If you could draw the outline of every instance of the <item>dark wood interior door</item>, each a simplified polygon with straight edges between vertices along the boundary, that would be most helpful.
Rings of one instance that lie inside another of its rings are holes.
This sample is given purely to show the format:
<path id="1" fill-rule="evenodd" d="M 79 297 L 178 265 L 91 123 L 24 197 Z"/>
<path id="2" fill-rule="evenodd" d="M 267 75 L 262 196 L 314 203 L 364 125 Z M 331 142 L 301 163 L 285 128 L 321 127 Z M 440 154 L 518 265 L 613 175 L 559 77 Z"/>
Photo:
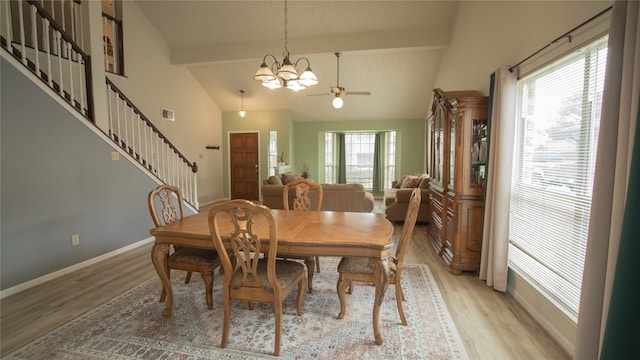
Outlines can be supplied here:
<path id="1" fill-rule="evenodd" d="M 230 177 L 231 199 L 245 199 L 255 201 L 259 201 L 259 184 L 258 139 L 258 133 L 234 133 L 230 135 Z"/>

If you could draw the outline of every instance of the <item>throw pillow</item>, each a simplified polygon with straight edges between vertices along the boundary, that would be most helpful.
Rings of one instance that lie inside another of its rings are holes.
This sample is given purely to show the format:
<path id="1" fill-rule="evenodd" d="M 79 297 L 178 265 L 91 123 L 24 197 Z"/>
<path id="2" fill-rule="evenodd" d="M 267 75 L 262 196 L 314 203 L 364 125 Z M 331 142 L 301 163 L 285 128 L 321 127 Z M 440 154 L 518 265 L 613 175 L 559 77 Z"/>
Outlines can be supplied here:
<path id="1" fill-rule="evenodd" d="M 299 179 L 301 177 L 297 174 L 282 174 L 282 184 L 285 185 L 289 183 Z"/>
<path id="2" fill-rule="evenodd" d="M 276 185 L 283 185 L 281 178 L 278 176 L 270 176 L 268 179 L 269 184 Z"/>
<path id="3" fill-rule="evenodd" d="M 420 183 L 421 179 L 417 176 L 406 176 L 403 180 L 402 185 L 401 183 L 401 188 L 417 188 Z"/>
<path id="4" fill-rule="evenodd" d="M 407 175 L 402 175 L 397 181 L 395 184 L 394 188 L 400 189 L 402 186 L 402 184 L 406 176 Z"/>

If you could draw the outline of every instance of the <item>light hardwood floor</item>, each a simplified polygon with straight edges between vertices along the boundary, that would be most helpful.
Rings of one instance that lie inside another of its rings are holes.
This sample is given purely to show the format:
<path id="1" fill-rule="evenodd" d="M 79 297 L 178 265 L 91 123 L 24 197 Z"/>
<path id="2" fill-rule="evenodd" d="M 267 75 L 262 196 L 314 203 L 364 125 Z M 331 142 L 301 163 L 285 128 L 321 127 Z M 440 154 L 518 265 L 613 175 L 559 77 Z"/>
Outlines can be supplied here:
<path id="1" fill-rule="evenodd" d="M 448 273 L 445 265 L 436 255 L 428 240 L 426 225 L 417 224 L 406 259 L 408 263 L 428 264 L 463 341 L 470 359 L 571 359 L 563 351 L 510 296 L 490 289 L 473 272 L 455 276 Z M 0 340 L 0 356 L 5 355 L 34 339 L 77 317 L 122 293 L 157 275 L 152 265 L 150 256 L 151 248 L 150 244 L 73 272 L 73 273 L 0 300 L 1 329 Z M 396 238 L 403 224 L 395 223 Z M 377 200 L 376 211 L 380 211 L 381 203 Z"/>

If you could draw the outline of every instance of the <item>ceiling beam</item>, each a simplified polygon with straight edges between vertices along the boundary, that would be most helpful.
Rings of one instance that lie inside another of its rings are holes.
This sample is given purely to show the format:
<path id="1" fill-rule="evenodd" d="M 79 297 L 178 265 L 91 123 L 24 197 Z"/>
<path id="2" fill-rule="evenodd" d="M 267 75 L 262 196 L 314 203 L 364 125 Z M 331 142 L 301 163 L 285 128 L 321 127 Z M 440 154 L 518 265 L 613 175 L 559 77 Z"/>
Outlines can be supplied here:
<path id="1" fill-rule="evenodd" d="M 441 49 L 449 46 L 451 38 L 449 29 L 441 28 L 419 28 L 419 29 L 350 33 L 302 38 L 288 38 L 288 49 L 297 58 L 304 55 L 326 53 L 331 53 L 338 51 L 397 50 L 411 48 L 424 48 Z M 245 60 L 254 61 L 261 58 L 266 54 L 271 54 L 280 59 L 284 48 L 284 40 L 273 40 L 239 44 L 208 45 L 184 47 L 172 47 L 171 52 L 171 60 L 173 65 L 191 65 L 211 63 L 221 63 Z"/>

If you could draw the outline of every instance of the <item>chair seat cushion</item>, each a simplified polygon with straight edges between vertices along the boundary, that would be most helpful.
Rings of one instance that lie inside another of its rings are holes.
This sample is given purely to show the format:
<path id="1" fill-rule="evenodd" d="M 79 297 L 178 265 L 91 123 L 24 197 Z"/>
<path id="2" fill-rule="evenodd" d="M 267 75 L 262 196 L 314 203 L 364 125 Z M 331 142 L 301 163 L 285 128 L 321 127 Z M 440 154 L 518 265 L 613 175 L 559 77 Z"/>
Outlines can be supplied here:
<path id="1" fill-rule="evenodd" d="M 179 247 L 169 256 L 168 261 L 170 267 L 177 264 L 186 264 L 196 266 L 210 266 L 214 268 L 221 264 L 217 251 L 204 249 L 186 247 L 182 246 Z"/>
<path id="2" fill-rule="evenodd" d="M 343 257 L 340 262 L 337 269 L 339 273 L 349 273 L 353 274 L 374 275 L 373 270 L 368 265 L 370 258 L 364 257 Z M 396 263 L 390 258 L 389 264 L 390 270 L 390 274 L 395 273 L 396 269 Z"/>
<path id="3" fill-rule="evenodd" d="M 276 260 L 276 276 L 280 284 L 281 289 L 285 287 L 293 281 L 297 277 L 305 272 L 305 266 L 301 263 L 295 261 L 281 260 Z M 267 278 L 267 259 L 261 259 L 258 264 L 258 274 L 261 286 L 264 290 L 272 291 L 272 288 Z M 243 272 L 241 267 L 238 267 L 234 273 L 231 283 L 231 288 L 236 289 L 242 287 L 242 282 Z"/>

